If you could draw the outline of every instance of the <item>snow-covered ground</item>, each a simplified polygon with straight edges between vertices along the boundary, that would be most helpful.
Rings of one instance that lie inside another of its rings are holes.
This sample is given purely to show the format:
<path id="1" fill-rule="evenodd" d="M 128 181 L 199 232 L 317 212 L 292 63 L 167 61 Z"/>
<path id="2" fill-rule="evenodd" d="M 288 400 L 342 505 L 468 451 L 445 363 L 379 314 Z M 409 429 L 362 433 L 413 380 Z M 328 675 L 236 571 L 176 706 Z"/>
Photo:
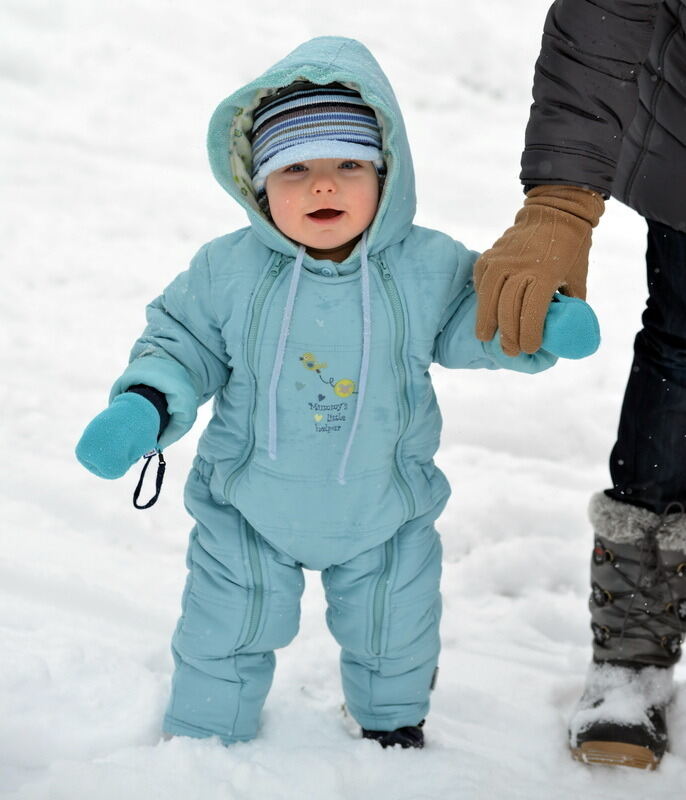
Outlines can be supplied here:
<path id="1" fill-rule="evenodd" d="M 0 106 L 2 314 L 0 626 L 0 795 L 15 800 L 183 800 L 248 799 L 405 800 L 537 798 L 678 798 L 686 793 L 686 669 L 677 669 L 680 686 L 671 715 L 672 749 L 656 774 L 588 768 L 569 760 L 565 721 L 580 690 L 590 653 L 586 604 L 591 533 L 584 514 L 589 496 L 609 483 L 606 465 L 643 300 L 644 222 L 613 202 L 594 237 L 589 295 L 601 321 L 605 343 L 597 356 L 532 377 L 501 373 L 433 372 L 446 423 L 438 461 L 453 483 L 454 495 L 439 524 L 445 546 L 443 654 L 424 751 L 387 751 L 353 736 L 342 717 L 336 646 L 325 628 L 318 575 L 308 574 L 301 635 L 281 653 L 260 740 L 226 749 L 215 741 L 160 740 L 159 727 L 170 681 L 169 639 L 179 610 L 188 522 L 180 492 L 206 412 L 191 435 L 168 451 L 168 475 L 162 499 L 151 512 L 134 511 L 130 499 L 138 470 L 118 482 L 99 481 L 80 467 L 71 453 L 84 425 L 102 406 L 143 320 L 143 306 L 180 270 L 203 241 L 245 224 L 244 215 L 211 178 L 203 146 L 207 120 L 218 101 L 305 39 L 325 33 L 355 36 L 370 46 L 397 89 L 414 149 L 419 198 L 418 223 L 447 230 L 474 249 L 485 249 L 509 223 L 521 199 L 517 176 L 533 66 L 548 0 L 457 3 L 452 0 L 351 0 L 337 4 L 267 0 L 244 4 L 211 0 L 4 0 L 0 6 Z"/>

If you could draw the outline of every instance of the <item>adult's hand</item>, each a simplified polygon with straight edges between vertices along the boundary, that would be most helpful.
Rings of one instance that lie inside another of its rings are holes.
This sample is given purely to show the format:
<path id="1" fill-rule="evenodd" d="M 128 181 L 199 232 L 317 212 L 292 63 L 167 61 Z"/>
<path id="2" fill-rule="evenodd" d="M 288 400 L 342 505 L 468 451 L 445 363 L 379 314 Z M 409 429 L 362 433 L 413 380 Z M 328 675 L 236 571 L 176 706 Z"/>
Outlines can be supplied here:
<path id="1" fill-rule="evenodd" d="M 557 291 L 569 296 L 585 299 L 587 270 L 592 228 L 596 226 L 604 210 L 604 200 L 598 193 L 575 186 L 552 185 L 535 187 L 528 192 L 522 209 L 517 213 L 514 223 L 491 248 L 483 253 L 475 264 L 474 279 L 478 297 L 476 336 L 483 341 L 490 341 L 499 329 L 502 350 L 510 357 L 522 352 L 533 353 L 541 347 L 544 322 L 553 294 Z"/>

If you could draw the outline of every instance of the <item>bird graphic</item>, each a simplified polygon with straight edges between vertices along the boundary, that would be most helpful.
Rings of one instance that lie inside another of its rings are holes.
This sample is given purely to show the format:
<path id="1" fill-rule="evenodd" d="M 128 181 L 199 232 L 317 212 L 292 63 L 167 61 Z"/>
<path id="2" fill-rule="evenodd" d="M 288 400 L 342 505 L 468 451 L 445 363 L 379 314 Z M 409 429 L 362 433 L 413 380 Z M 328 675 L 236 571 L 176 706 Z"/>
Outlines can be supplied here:
<path id="1" fill-rule="evenodd" d="M 327 367 L 327 363 L 323 362 L 317 362 L 316 358 L 313 354 L 308 352 L 299 357 L 301 362 L 303 363 L 303 366 L 309 370 L 319 373 Z"/>

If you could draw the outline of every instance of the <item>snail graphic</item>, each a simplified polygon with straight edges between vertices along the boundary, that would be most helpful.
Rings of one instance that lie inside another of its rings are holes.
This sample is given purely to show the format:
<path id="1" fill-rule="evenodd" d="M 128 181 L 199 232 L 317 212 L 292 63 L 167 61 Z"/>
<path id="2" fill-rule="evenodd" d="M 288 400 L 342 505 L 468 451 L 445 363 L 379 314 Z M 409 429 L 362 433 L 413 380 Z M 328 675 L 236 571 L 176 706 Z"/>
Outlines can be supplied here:
<path id="1" fill-rule="evenodd" d="M 355 393 L 355 385 L 354 381 L 347 379 L 342 379 L 333 384 L 334 391 L 338 397 L 348 397 L 354 393 Z"/>

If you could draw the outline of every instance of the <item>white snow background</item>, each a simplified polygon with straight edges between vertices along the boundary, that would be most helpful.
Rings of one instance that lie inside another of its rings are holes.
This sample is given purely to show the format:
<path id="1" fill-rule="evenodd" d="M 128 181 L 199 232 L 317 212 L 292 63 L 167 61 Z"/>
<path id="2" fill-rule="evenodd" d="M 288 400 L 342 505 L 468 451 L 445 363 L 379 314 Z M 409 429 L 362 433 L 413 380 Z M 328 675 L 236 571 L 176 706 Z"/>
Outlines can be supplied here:
<path id="1" fill-rule="evenodd" d="M 0 795 L 13 800 L 245 800 L 473 800 L 521 798 L 678 798 L 686 793 L 686 669 L 676 669 L 680 685 L 671 713 L 672 748 L 657 773 L 586 767 L 569 759 L 565 723 L 583 684 L 589 654 L 588 569 L 592 535 L 585 513 L 589 495 L 608 486 L 607 461 L 644 298 L 644 222 L 614 201 L 594 235 L 589 297 L 600 319 L 604 338 L 601 352 L 582 362 L 563 362 L 544 375 L 433 370 L 446 426 L 438 459 L 455 491 L 439 525 L 445 547 L 443 650 L 424 751 L 386 751 L 357 737 L 342 718 L 337 647 L 325 627 L 319 576 L 309 572 L 300 636 L 281 652 L 259 740 L 225 749 L 215 740 L 160 740 L 160 724 L 170 683 L 169 640 L 179 612 L 189 520 L 182 507 L 181 491 L 208 408 L 187 438 L 167 451 L 168 473 L 161 500 L 147 513 L 130 506 L 138 468 L 117 483 L 98 480 L 77 464 L 72 451 L 85 424 L 105 406 L 110 385 L 126 364 L 129 348 L 144 324 L 144 306 L 183 268 L 201 243 L 245 224 L 245 215 L 210 176 L 203 139 L 215 104 L 303 41 L 319 34 L 349 35 L 366 42 L 390 77 L 405 114 L 415 160 L 419 198 L 418 223 L 447 231 L 474 249 L 485 249 L 509 224 L 523 197 L 517 178 L 533 68 L 548 0 L 458 3 L 453 0 L 348 0 L 344 3 L 195 0 L 2 0 L 0 7 L 0 106 L 2 315 L 0 626 Z"/>

